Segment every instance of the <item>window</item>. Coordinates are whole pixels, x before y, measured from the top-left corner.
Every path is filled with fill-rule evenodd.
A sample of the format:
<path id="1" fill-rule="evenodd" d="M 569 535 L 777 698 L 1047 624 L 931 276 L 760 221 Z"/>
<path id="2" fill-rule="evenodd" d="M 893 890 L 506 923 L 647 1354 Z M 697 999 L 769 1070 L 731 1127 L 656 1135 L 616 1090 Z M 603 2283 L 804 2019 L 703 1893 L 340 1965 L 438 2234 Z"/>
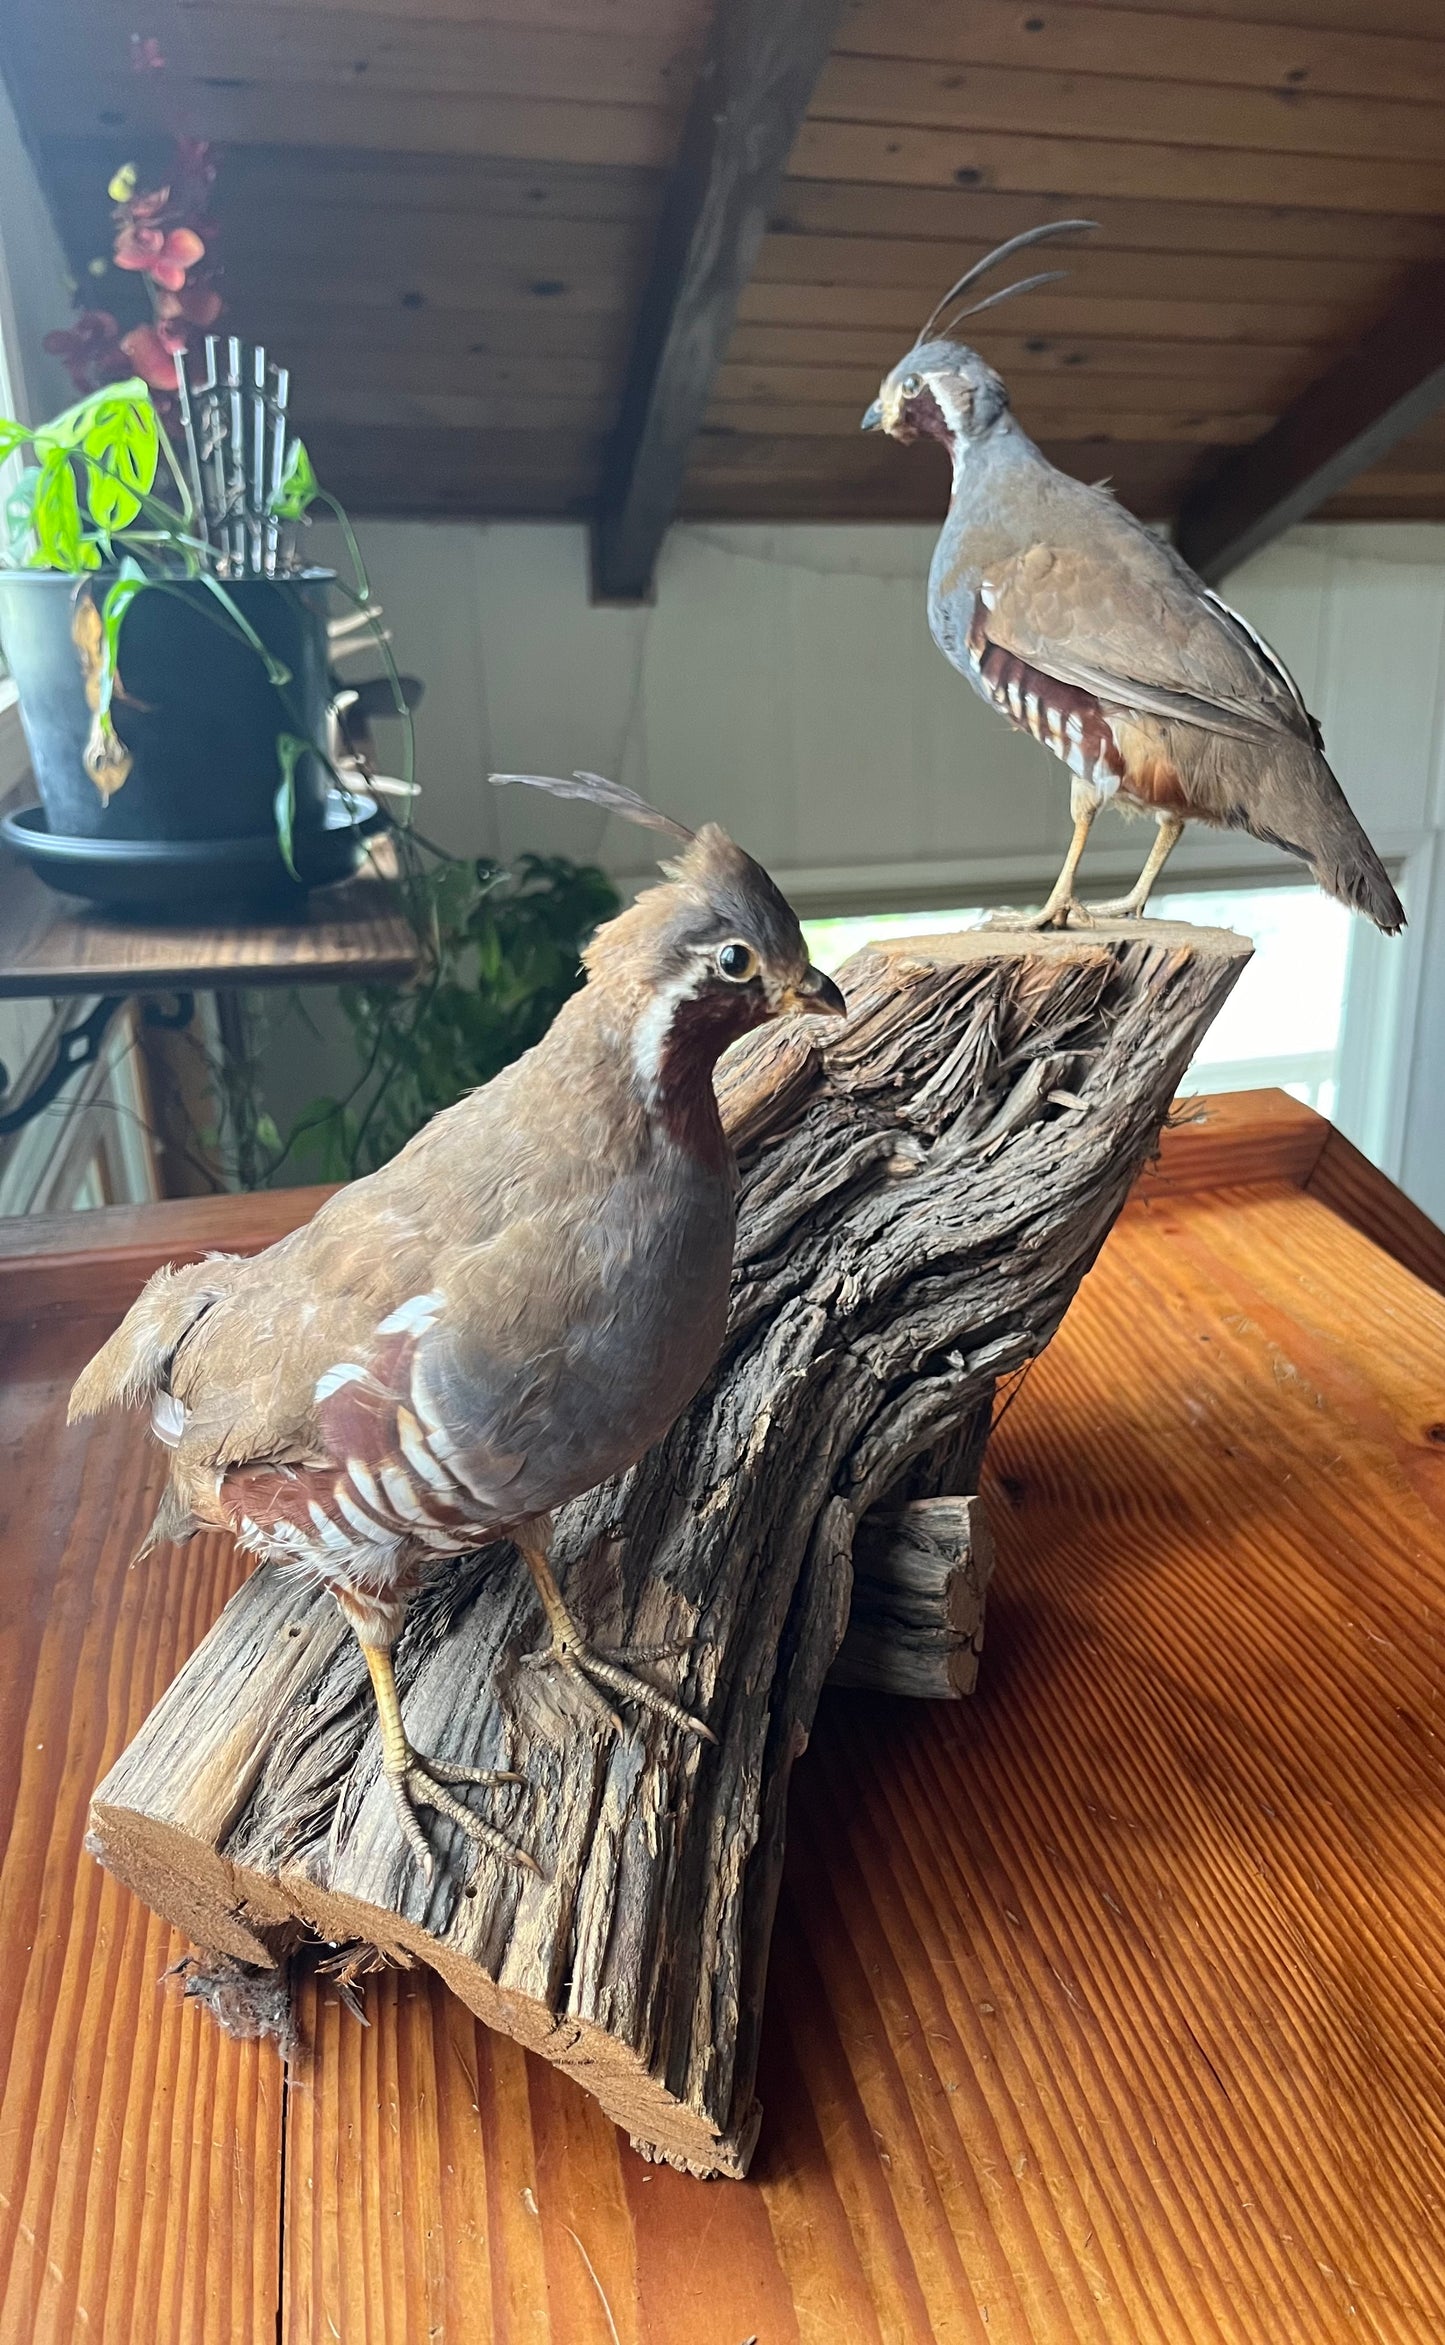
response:
<path id="1" fill-rule="evenodd" d="M 1179 1088 L 1200 1093 L 1279 1086 L 1328 1116 L 1335 1108 L 1351 924 L 1349 911 L 1311 887 L 1284 885 L 1160 893 L 1151 900 L 1151 916 L 1235 929 L 1253 938 L 1256 952 L 1204 1040 Z M 813 958 L 830 973 L 871 937 L 886 940 L 976 926 L 987 916 L 977 907 L 804 921 L 804 929 Z"/>

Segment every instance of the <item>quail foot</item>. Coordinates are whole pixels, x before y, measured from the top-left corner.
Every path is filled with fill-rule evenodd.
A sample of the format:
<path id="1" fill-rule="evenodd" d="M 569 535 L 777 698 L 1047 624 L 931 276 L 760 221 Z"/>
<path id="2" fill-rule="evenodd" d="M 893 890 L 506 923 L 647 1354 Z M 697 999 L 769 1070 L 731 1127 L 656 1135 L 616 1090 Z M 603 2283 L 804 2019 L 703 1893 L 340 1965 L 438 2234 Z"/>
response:
<path id="1" fill-rule="evenodd" d="M 669 833 L 676 851 L 663 879 L 597 932 L 585 955 L 586 979 L 533 1050 L 425 1126 L 389 1164 L 331 1197 L 308 1223 L 252 1259 L 220 1257 L 158 1272 L 74 1388 L 71 1415 L 146 1401 L 171 1467 L 151 1539 L 182 1540 L 219 1526 L 260 1557 L 306 1573 L 331 1590 L 360 1641 L 376 1699 L 382 1762 L 406 1847 L 429 1866 L 420 1808 L 448 1817 L 479 1850 L 521 1866 L 532 1859 L 456 1793 L 512 1783 L 510 1775 L 422 1756 L 406 1737 L 391 1661 L 411 1597 L 425 1578 L 500 1535 L 517 1541 L 539 1594 L 547 1637 L 540 1656 L 612 1724 L 622 1703 L 676 1731 L 708 1739 L 706 1722 L 636 1671 L 644 1656 L 594 1650 L 558 1590 L 547 1555 L 552 1510 L 636 1462 L 690 1402 L 712 1367 L 724 1335 L 734 1235 L 735 1168 L 714 1097 L 712 1067 L 731 1040 L 781 1014 L 841 1014 L 842 994 L 811 962 L 795 915 L 765 871 L 713 824 L 693 835 L 617 785 L 589 777 L 502 776 L 582 799 Z"/>

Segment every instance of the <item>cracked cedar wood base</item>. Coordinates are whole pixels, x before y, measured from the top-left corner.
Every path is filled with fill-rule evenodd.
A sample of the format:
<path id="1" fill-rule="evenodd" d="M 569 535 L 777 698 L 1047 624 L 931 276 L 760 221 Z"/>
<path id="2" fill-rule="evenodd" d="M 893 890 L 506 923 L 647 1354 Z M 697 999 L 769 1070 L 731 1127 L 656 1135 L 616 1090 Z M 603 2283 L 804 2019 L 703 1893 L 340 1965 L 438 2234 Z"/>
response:
<path id="1" fill-rule="evenodd" d="M 616 1742 L 546 1673 L 517 1666 L 541 1635 L 528 1575 L 505 1545 L 451 1569 L 413 1609 L 396 1665 L 408 1728 L 417 1746 L 444 1760 L 519 1769 L 525 1786 L 489 1797 L 488 1813 L 541 1859 L 542 1880 L 464 1850 L 441 1818 L 426 1819 L 441 1862 L 429 1890 L 398 1839 L 360 1654 L 329 1598 L 264 1567 L 239 1592 L 94 1796 L 92 1845 L 106 1864 L 201 1947 L 269 1965 L 307 1932 L 431 1965 L 472 2009 L 583 2082 L 643 2152 L 704 2176 L 744 2173 L 760 2120 L 752 2084 L 790 1776 L 834 1658 L 850 1680 L 939 1693 L 968 1683 L 967 1592 L 918 1521 L 863 1531 L 850 1636 L 855 1531 L 871 1510 L 972 1486 L 993 1384 L 1047 1344 L 1153 1146 L 1187 1062 L 1250 952 L 1226 933 L 1152 922 L 1038 936 L 997 930 L 865 951 L 842 974 L 852 1014 L 821 1051 L 809 1029 L 775 1027 L 751 1038 L 719 1073 L 725 1115 L 741 1149 L 743 1188 L 729 1343 L 714 1380 L 635 1472 L 563 1510 L 555 1553 L 573 1605 L 599 1642 L 691 1646 L 657 1670 L 720 1737 L 711 1750 L 653 1729 Z"/>

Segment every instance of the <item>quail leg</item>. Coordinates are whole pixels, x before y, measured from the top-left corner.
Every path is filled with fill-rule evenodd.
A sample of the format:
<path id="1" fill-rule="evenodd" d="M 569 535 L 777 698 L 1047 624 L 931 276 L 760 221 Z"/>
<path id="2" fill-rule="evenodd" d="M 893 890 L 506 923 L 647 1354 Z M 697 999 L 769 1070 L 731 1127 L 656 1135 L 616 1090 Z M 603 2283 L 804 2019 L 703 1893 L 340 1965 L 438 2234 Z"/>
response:
<path id="1" fill-rule="evenodd" d="M 383 1753 L 383 1770 L 390 1788 L 402 1834 L 427 1880 L 433 1878 L 434 1858 L 416 1813 L 417 1802 L 447 1816 L 479 1847 L 532 1874 L 540 1872 L 535 1860 L 452 1795 L 446 1785 L 472 1784 L 490 1787 L 521 1782 L 519 1775 L 444 1763 L 423 1757 L 411 1746 L 403 1724 L 393 1670 L 391 1647 L 360 1641 L 377 1702 Z"/>
<path id="2" fill-rule="evenodd" d="M 1057 879 L 1044 906 L 1037 913 L 1021 914 L 1010 911 L 991 916 L 987 924 L 1032 931 L 1067 927 L 1072 923 L 1088 926 L 1093 914 L 1076 902 L 1073 895 L 1073 883 L 1095 814 L 1102 800 L 1095 796 L 1085 807 L 1075 794 L 1074 802 L 1074 828 L 1070 846 Z"/>
<path id="3" fill-rule="evenodd" d="M 606 1692 L 630 1702 L 711 1744 L 717 1739 L 708 1726 L 665 1693 L 623 1665 L 632 1661 L 659 1658 L 676 1648 L 631 1648 L 608 1652 L 591 1647 L 574 1622 L 555 1579 L 545 1546 L 517 1539 L 536 1586 L 550 1632 L 550 1645 L 528 1659 L 535 1666 L 556 1666 L 611 1729 L 621 1735 L 623 1722 L 606 1698 Z"/>
<path id="4" fill-rule="evenodd" d="M 1183 832 L 1183 818 L 1171 813 L 1159 815 L 1156 837 L 1139 878 L 1132 890 L 1124 897 L 1090 905 L 1089 910 L 1094 917 L 1142 917 L 1150 893 L 1164 865 Z"/>

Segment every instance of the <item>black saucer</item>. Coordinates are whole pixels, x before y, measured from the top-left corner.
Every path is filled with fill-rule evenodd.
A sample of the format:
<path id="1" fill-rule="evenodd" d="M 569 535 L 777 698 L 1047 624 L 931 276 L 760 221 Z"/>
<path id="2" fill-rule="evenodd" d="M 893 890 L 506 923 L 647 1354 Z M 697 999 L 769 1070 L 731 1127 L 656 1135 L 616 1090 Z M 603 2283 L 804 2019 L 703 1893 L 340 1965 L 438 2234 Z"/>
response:
<path id="1" fill-rule="evenodd" d="M 333 790 L 328 796 L 322 830 L 296 834 L 294 849 L 300 884 L 287 873 L 275 835 L 173 841 L 52 835 L 40 806 L 24 808 L 0 817 L 0 835 L 52 889 L 111 909 L 188 919 L 200 912 L 217 917 L 297 910 L 307 890 L 350 877 L 360 863 L 365 837 L 377 828 L 381 817 L 374 800 L 362 792 L 343 794 Z"/>

